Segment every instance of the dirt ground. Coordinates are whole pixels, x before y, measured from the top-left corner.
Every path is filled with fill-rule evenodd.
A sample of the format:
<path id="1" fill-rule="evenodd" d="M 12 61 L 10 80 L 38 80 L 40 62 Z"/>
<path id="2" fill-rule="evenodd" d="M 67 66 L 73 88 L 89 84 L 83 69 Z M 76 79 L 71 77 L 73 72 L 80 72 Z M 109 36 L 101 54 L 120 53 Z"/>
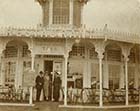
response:
<path id="1" fill-rule="evenodd" d="M 58 103 L 54 102 L 38 102 L 40 103 L 35 103 L 35 106 L 32 107 L 26 106 L 27 107 L 23 106 L 18 107 L 16 106 L 0 106 L 0 111 L 139 111 L 139 109 L 137 108 L 133 108 L 125 109 L 127 108 L 117 109 L 90 109 L 76 108 L 60 108 Z"/>

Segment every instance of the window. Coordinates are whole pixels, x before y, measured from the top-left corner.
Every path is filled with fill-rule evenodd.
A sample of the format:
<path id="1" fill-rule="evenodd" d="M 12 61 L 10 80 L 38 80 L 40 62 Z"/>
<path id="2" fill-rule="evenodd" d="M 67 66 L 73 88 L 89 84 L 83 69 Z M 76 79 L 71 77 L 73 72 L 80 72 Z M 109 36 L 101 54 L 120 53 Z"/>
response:
<path id="1" fill-rule="evenodd" d="M 14 85 L 15 80 L 16 66 L 16 62 L 6 62 L 5 67 L 5 85 Z"/>
<path id="2" fill-rule="evenodd" d="M 17 57 L 17 53 L 18 51 L 16 47 L 14 46 L 7 46 L 5 52 L 5 58 L 13 57 Z"/>
<path id="3" fill-rule="evenodd" d="M 107 51 L 107 59 L 110 61 L 121 61 L 121 50 L 116 50 L 110 49 L 108 50 Z"/>
<path id="4" fill-rule="evenodd" d="M 27 70 L 31 69 L 31 61 L 24 61 L 23 64 L 23 71 L 27 71 Z"/>
<path id="5" fill-rule="evenodd" d="M 134 63 L 135 63 L 135 60 L 136 56 L 134 50 L 131 50 L 129 57 L 129 61 L 127 62 Z"/>
<path id="6" fill-rule="evenodd" d="M 68 24 L 69 22 L 69 0 L 54 0 L 53 7 L 54 7 L 53 10 L 53 24 Z"/>
<path id="7" fill-rule="evenodd" d="M 70 53 L 70 57 L 78 57 L 85 58 L 85 47 L 83 46 L 78 45 L 77 47 L 76 45 L 72 47 L 72 51 Z"/>
<path id="8" fill-rule="evenodd" d="M 133 82 L 133 86 L 134 84 L 134 82 L 135 78 L 134 80 L 135 76 L 135 67 L 131 66 L 128 66 L 128 81 L 129 85 L 128 83 L 129 87 L 130 87 L 133 88 L 131 86 Z"/>
<path id="9" fill-rule="evenodd" d="M 97 59 L 97 55 L 99 55 L 95 52 L 95 48 L 94 47 L 90 49 L 89 52 L 90 55 L 89 56 L 90 59 Z"/>
<path id="10" fill-rule="evenodd" d="M 21 48 L 23 48 L 22 51 L 22 57 L 28 57 L 30 52 L 29 53 L 28 47 L 29 46 L 25 45 Z"/>
<path id="11" fill-rule="evenodd" d="M 109 89 L 118 89 L 119 87 L 119 82 L 120 78 L 119 80 L 120 72 L 120 66 L 118 65 L 109 65 Z"/>
<path id="12" fill-rule="evenodd" d="M 97 89 L 99 89 L 99 64 L 91 63 L 91 87 Z"/>

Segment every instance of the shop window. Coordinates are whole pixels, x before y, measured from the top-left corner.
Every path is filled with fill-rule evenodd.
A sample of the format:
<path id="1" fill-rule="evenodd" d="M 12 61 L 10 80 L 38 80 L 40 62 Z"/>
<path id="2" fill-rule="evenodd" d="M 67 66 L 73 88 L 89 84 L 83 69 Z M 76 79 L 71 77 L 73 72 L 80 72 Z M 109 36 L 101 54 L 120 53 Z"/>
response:
<path id="1" fill-rule="evenodd" d="M 72 51 L 70 53 L 70 57 L 76 57 L 85 58 L 85 47 L 83 46 L 76 46 L 76 45 L 72 47 Z"/>
<path id="2" fill-rule="evenodd" d="M 17 53 L 18 51 L 16 47 L 14 46 L 7 46 L 5 52 L 5 58 L 16 57 L 17 57 Z"/>
<path id="3" fill-rule="evenodd" d="M 15 80 L 16 66 L 16 62 L 6 62 L 5 67 L 5 85 L 14 85 Z"/>
<path id="4" fill-rule="evenodd" d="M 53 5 L 54 9 L 53 7 L 53 24 L 68 24 L 69 22 L 69 0 L 54 0 Z"/>

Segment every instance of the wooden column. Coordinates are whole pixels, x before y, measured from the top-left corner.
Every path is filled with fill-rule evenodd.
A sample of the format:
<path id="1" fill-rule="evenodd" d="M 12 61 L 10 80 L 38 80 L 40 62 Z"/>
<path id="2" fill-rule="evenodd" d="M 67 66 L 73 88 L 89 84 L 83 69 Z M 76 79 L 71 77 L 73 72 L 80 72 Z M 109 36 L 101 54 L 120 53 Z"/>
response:
<path id="1" fill-rule="evenodd" d="M 125 97 L 126 97 L 125 105 L 128 105 L 129 104 L 128 95 L 128 63 L 129 59 L 128 56 L 130 55 L 130 51 L 133 45 L 127 44 L 121 44 L 122 54 L 124 58 L 124 66 L 125 70 L 124 68 L 125 74 L 125 87 L 126 93 Z"/>
<path id="2" fill-rule="evenodd" d="M 31 70 L 34 71 L 35 69 L 34 70 L 35 58 L 35 54 L 31 54 Z"/>
<path id="3" fill-rule="evenodd" d="M 99 106 L 102 107 L 103 105 L 103 73 L 102 75 L 103 71 L 102 64 L 102 60 L 104 56 L 103 54 L 104 52 L 105 47 L 104 46 L 104 42 L 99 42 L 95 43 L 95 50 L 98 54 L 99 64 L 99 85 L 100 83 L 99 92 Z"/>
<path id="4" fill-rule="evenodd" d="M 64 85 L 65 83 L 64 90 L 64 106 L 67 106 L 67 68 L 68 70 L 67 66 L 68 60 L 68 55 L 66 55 L 68 54 L 64 55 L 65 61 L 65 67 L 64 67 L 65 69 L 64 73 L 65 71 L 64 75 L 65 73 L 64 78 L 65 78 Z"/>
<path id="5" fill-rule="evenodd" d="M 128 105 L 128 59 L 129 61 L 128 57 L 123 58 L 125 59 L 124 63 L 125 61 L 125 82 L 126 88 L 125 86 L 126 94 L 126 105 Z"/>
<path id="6" fill-rule="evenodd" d="M 99 57 L 99 80 L 100 86 L 100 90 L 99 101 L 100 99 L 99 106 L 102 107 L 103 105 L 103 84 L 101 83 L 103 83 L 102 70 L 102 63 L 103 55 L 101 54 L 100 56 L 100 53 L 98 59 Z"/>

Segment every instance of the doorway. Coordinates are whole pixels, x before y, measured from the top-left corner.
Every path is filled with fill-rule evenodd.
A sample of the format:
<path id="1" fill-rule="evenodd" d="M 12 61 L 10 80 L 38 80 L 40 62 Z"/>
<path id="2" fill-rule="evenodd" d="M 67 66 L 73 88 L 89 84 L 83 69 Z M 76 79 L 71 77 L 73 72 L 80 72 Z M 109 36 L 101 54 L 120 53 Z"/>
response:
<path id="1" fill-rule="evenodd" d="M 45 61 L 44 62 L 44 72 L 47 71 L 48 71 L 49 75 L 53 70 L 53 61 L 47 60 Z"/>
<path id="2" fill-rule="evenodd" d="M 45 61 L 44 62 L 44 72 L 47 71 L 48 71 L 49 77 L 49 83 L 48 94 L 49 92 L 48 96 L 48 100 L 52 100 L 52 96 L 53 98 L 52 93 L 52 88 L 53 90 L 52 86 L 53 88 L 52 80 L 52 76 L 51 72 L 53 71 L 53 61 L 47 60 Z"/>

